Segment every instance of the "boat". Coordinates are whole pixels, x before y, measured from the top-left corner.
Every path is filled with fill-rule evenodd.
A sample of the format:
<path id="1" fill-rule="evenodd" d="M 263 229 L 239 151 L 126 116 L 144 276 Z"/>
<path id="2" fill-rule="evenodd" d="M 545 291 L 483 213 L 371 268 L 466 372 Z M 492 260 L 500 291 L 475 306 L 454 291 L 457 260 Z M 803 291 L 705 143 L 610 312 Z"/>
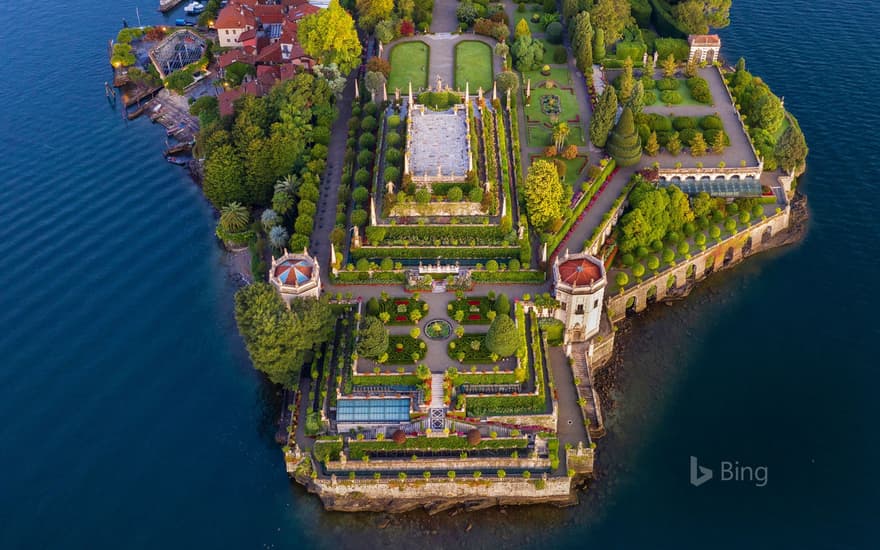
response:
<path id="1" fill-rule="evenodd" d="M 159 5 L 159 11 L 163 13 L 170 11 L 184 0 L 160 0 Z"/>
<path id="2" fill-rule="evenodd" d="M 172 156 L 167 156 L 166 159 L 169 163 L 180 166 L 185 166 L 190 162 L 186 159 L 178 157 Z"/>
<path id="3" fill-rule="evenodd" d="M 184 7 L 184 12 L 188 15 L 194 15 L 201 14 L 205 10 L 205 6 L 201 3 L 197 1 L 193 1 L 188 4 Z"/>

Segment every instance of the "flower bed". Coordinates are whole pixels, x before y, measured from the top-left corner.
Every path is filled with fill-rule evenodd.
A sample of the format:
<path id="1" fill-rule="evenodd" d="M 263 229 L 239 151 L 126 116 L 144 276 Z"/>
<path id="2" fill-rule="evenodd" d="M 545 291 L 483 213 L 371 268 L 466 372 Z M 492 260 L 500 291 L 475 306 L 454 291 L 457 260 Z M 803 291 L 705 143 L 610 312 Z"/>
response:
<path id="1" fill-rule="evenodd" d="M 388 359 L 386 364 L 405 364 L 417 362 L 425 357 L 426 351 L 426 346 L 424 342 L 421 338 L 413 338 L 408 335 L 390 335 L 388 338 Z"/>
<path id="2" fill-rule="evenodd" d="M 489 311 L 493 310 L 494 302 L 484 295 L 480 297 L 473 297 L 466 299 L 458 299 L 451 301 L 447 307 L 450 316 L 462 324 L 488 324 L 492 321 L 488 318 Z M 457 312 L 463 312 L 464 316 L 460 322 L 456 317 Z"/>
<path id="3" fill-rule="evenodd" d="M 491 356 L 492 355 L 485 345 L 485 334 L 466 334 L 461 337 L 451 341 L 447 347 L 448 356 L 456 361 L 472 363 L 487 363 L 494 362 Z M 459 355 L 463 353 L 463 357 Z"/>
<path id="4" fill-rule="evenodd" d="M 388 314 L 389 318 L 386 324 L 393 325 L 400 325 L 415 324 L 413 320 L 413 312 L 418 312 L 417 316 L 419 320 L 425 316 L 429 310 L 426 302 L 412 298 L 404 297 L 402 298 L 390 298 L 383 300 L 379 300 L 380 320 L 382 312 Z"/>

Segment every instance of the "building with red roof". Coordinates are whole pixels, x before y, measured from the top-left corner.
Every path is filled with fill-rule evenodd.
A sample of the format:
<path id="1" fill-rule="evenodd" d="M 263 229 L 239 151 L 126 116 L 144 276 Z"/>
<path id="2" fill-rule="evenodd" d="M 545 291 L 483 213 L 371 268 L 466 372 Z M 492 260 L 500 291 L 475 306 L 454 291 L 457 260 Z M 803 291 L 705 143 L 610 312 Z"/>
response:
<path id="1" fill-rule="evenodd" d="M 555 310 L 554 316 L 565 324 L 564 343 L 586 341 L 599 333 L 603 304 L 604 290 L 607 285 L 605 267 L 601 261 L 589 254 L 583 253 L 570 255 L 567 250 L 563 258 L 556 257 L 552 270 L 555 297 L 561 306 Z"/>
<path id="2" fill-rule="evenodd" d="M 703 62 L 712 63 L 719 60 L 721 40 L 718 35 L 713 34 L 711 35 L 688 35 L 688 43 L 690 47 L 689 54 L 689 59 L 699 63 Z"/>
<path id="3" fill-rule="evenodd" d="M 257 24 L 253 9 L 248 5 L 231 0 L 228 4 L 220 10 L 214 26 L 218 33 L 219 42 L 221 47 L 240 47 L 239 38 L 241 34 L 249 30 L 256 28 Z"/>

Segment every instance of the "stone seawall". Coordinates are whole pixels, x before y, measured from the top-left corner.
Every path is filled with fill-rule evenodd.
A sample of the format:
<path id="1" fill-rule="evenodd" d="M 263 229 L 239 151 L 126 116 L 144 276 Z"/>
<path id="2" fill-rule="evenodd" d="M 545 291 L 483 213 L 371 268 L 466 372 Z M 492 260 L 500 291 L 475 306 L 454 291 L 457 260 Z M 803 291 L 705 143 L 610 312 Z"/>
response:
<path id="1" fill-rule="evenodd" d="M 320 498 L 327 510 L 352 512 L 361 511 L 399 513 L 422 508 L 433 513 L 457 507 L 473 510 L 488 508 L 493 506 L 547 503 L 563 506 L 577 504 L 577 497 L 573 490 L 574 478 L 554 477 L 525 479 L 521 477 L 486 477 L 479 479 L 440 479 L 434 480 L 414 479 L 402 481 L 396 479 L 380 480 L 338 480 L 319 478 L 314 479 L 297 473 L 295 479 Z"/>
<path id="2" fill-rule="evenodd" d="M 789 227 L 792 209 L 791 203 L 778 213 L 720 241 L 670 269 L 666 269 L 619 293 L 611 295 L 606 299 L 606 310 L 611 321 L 616 322 L 624 318 L 628 309 L 639 313 L 647 308 L 649 299 L 658 302 L 674 295 L 678 296 L 690 285 L 706 278 L 710 273 L 733 267 L 749 255 L 787 244 L 788 239 L 773 238 L 785 233 Z"/>

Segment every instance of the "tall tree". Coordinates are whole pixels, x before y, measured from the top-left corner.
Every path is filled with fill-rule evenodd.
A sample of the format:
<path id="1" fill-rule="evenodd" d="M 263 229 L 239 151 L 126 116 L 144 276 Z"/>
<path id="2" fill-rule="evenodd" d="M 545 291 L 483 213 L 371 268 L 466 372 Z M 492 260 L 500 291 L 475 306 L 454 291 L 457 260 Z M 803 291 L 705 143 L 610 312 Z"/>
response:
<path id="1" fill-rule="evenodd" d="M 623 71 L 619 78 L 619 91 L 618 98 L 621 104 L 628 104 L 632 97 L 634 83 L 633 70 L 633 60 L 628 56 L 624 61 L 623 66 Z"/>
<path id="2" fill-rule="evenodd" d="M 631 7 L 629 0 L 599 0 L 590 11 L 594 26 L 604 30 L 604 35 L 605 45 L 610 45 L 615 43 L 622 37 L 624 29 L 633 21 L 630 12 Z"/>
<path id="3" fill-rule="evenodd" d="M 244 230 L 249 224 L 250 218 L 248 209 L 239 202 L 231 202 L 220 209 L 221 213 L 219 221 L 220 226 L 226 231 L 234 233 Z"/>
<path id="4" fill-rule="evenodd" d="M 779 166 L 788 172 L 791 173 L 803 163 L 806 158 L 809 151 L 803 134 L 796 122 L 792 120 L 790 125 L 783 133 L 776 145 L 775 150 L 775 156 Z"/>
<path id="5" fill-rule="evenodd" d="M 646 153 L 651 156 L 656 156 L 659 151 L 659 144 L 656 132 L 652 131 L 644 147 Z"/>
<path id="6" fill-rule="evenodd" d="M 312 299 L 294 300 L 289 310 L 273 287 L 266 283 L 259 282 L 242 288 L 235 296 L 235 314 L 239 329 L 255 368 L 265 373 L 273 383 L 282 384 L 287 387 L 296 387 L 300 371 L 307 351 L 328 338 L 329 329 L 332 325 L 333 315 L 326 300 L 321 301 Z"/>
<path id="7" fill-rule="evenodd" d="M 557 153 L 561 153 L 562 150 L 565 144 L 565 141 L 570 133 L 570 129 L 567 123 L 562 121 L 555 124 L 552 131 L 552 136 Z"/>
<path id="8" fill-rule="evenodd" d="M 375 358 L 385 353 L 388 347 L 388 332 L 384 325 L 378 318 L 371 316 L 367 316 L 364 320 L 363 325 L 359 331 L 358 336 L 357 350 L 359 355 L 369 358 Z"/>
<path id="9" fill-rule="evenodd" d="M 605 59 L 606 55 L 605 36 L 605 32 L 600 26 L 594 29 L 593 47 L 592 45 L 594 60 L 600 62 Z"/>
<path id="10" fill-rule="evenodd" d="M 347 74 L 356 67 L 359 62 L 362 49 L 352 17 L 340 6 L 338 0 L 331 0 L 328 8 L 303 18 L 299 23 L 298 30 L 298 38 L 305 52 L 322 63 L 336 63 L 343 74 Z"/>
<path id="11" fill-rule="evenodd" d="M 542 228 L 562 217 L 566 205 L 563 204 L 564 190 L 557 171 L 555 165 L 545 160 L 536 160 L 529 168 L 524 187 L 526 202 L 529 218 L 536 227 Z"/>
<path id="12" fill-rule="evenodd" d="M 724 131 L 717 131 L 713 140 L 713 143 L 711 144 L 712 152 L 719 155 L 723 153 L 725 148 Z"/>
<path id="13" fill-rule="evenodd" d="M 508 315 L 498 315 L 493 321 L 488 330 L 485 337 L 485 343 L 488 350 L 502 357 L 507 357 L 513 355 L 517 351 L 519 344 L 519 339 L 515 324 Z"/>
<path id="14" fill-rule="evenodd" d="M 590 138 L 593 144 L 599 147 L 604 147 L 607 141 L 609 133 L 613 127 L 618 107 L 618 101 L 616 93 L 612 86 L 607 86 L 600 97 L 592 118 L 590 125 Z"/>
<path id="15" fill-rule="evenodd" d="M 406 19 L 411 19 L 414 10 L 415 4 L 415 0 L 397 0 L 397 11 L 401 18 Z"/>
<path id="16" fill-rule="evenodd" d="M 524 36 L 531 37 L 531 32 L 529 28 L 528 24 L 524 18 L 520 18 L 518 22 L 515 27 L 514 36 L 515 41 L 520 38 Z"/>
<path id="17" fill-rule="evenodd" d="M 667 58 L 661 61 L 661 65 L 663 72 L 664 77 L 669 78 L 674 77 L 675 73 L 677 69 L 677 64 L 672 53 L 670 53 Z"/>
<path id="18" fill-rule="evenodd" d="M 617 124 L 611 134 L 606 148 L 608 152 L 615 160 L 619 166 L 630 166 L 638 163 L 641 158 L 641 143 L 639 135 L 635 127 L 633 113 L 629 107 L 625 107 Z"/>
<path id="19" fill-rule="evenodd" d="M 389 18 L 394 8 L 394 0 L 357 0 L 356 5 L 358 16 L 358 22 L 363 29 L 371 33 L 377 22 Z"/>
<path id="20" fill-rule="evenodd" d="M 678 155 L 681 151 L 682 145 L 678 132 L 673 132 L 670 136 L 666 144 L 666 148 L 668 152 L 674 156 Z"/>
<path id="21" fill-rule="evenodd" d="M 708 32 L 710 27 L 717 28 L 726 27 L 729 23 L 729 11 L 731 4 L 731 0 L 687 0 L 674 5 L 672 12 L 682 30 L 690 34 L 704 34 Z"/>
<path id="22" fill-rule="evenodd" d="M 708 146 L 701 132 L 697 132 L 691 141 L 690 147 L 690 151 L 692 156 L 697 157 L 702 156 L 706 154 L 708 150 Z"/>
<path id="23" fill-rule="evenodd" d="M 231 145 L 222 145 L 214 150 L 211 156 L 206 162 L 203 190 L 207 198 L 218 208 L 232 202 L 250 203 L 249 198 L 243 183 L 243 168 L 241 160 Z"/>
<path id="24" fill-rule="evenodd" d="M 578 68 L 581 72 L 586 73 L 591 70 L 593 62 L 593 30 L 589 13 L 586 10 L 576 14 L 570 22 L 570 34 L 572 43 L 572 47 Z"/>

